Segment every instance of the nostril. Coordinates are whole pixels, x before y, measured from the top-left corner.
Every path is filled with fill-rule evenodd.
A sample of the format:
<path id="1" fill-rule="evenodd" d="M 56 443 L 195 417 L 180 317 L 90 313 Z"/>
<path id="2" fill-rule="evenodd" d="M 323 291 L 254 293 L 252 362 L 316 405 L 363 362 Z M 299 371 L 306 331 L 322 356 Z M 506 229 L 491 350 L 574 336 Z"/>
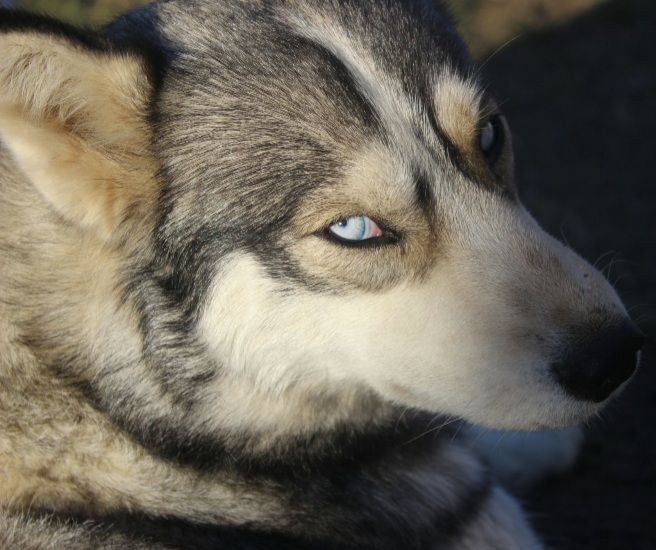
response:
<path id="1" fill-rule="evenodd" d="M 569 349 L 561 359 L 552 365 L 552 372 L 559 384 L 571 395 L 579 399 L 599 402 L 605 399 L 634 373 L 638 360 L 638 353 L 644 344 L 645 338 L 633 322 L 627 319 L 602 329 L 593 331 L 582 329 L 575 331 Z"/>

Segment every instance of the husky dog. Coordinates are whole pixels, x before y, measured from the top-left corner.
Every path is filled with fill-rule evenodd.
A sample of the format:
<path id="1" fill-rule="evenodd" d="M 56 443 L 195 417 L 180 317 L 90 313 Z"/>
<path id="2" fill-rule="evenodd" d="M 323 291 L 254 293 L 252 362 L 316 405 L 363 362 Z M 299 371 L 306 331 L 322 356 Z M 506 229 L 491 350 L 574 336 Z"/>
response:
<path id="1" fill-rule="evenodd" d="M 519 202 L 513 181 L 510 134 L 497 105 L 479 82 L 466 49 L 440 5 L 417 0 L 167 0 L 134 11 L 98 33 L 78 30 L 43 17 L 0 11 L 0 544 L 3 548 L 444 549 L 541 549 L 515 501 L 499 486 L 484 454 L 457 434 L 456 420 L 501 430 L 541 430 L 576 425 L 598 412 L 634 372 L 642 339 L 611 286 L 593 267 L 541 230 Z M 541 456 L 571 454 L 577 433 Z"/>

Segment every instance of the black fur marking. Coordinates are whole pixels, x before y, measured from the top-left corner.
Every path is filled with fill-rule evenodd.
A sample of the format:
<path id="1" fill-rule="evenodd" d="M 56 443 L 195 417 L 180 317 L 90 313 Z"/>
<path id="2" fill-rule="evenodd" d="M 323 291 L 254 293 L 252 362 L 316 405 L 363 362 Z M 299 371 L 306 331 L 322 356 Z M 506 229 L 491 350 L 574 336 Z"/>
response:
<path id="1" fill-rule="evenodd" d="M 172 550 L 274 550 L 339 550 L 333 545 L 323 545 L 317 541 L 307 542 L 282 534 L 237 527 L 223 527 L 199 524 L 173 518 L 152 518 L 143 516 L 116 515 L 96 520 L 101 530 L 113 534 L 119 534 L 137 542 L 168 548 Z M 78 518 L 81 523 L 86 518 Z"/>
<path id="2" fill-rule="evenodd" d="M 262 434 L 244 432 L 239 438 L 222 439 L 220 433 L 209 436 L 191 434 L 183 431 L 161 419 L 139 427 L 124 424 L 124 428 L 155 455 L 202 472 L 215 472 L 224 469 L 233 470 L 243 476 L 265 476 L 282 480 L 293 479 L 298 473 L 309 474 L 319 474 L 337 466 L 355 466 L 378 461 L 387 454 L 402 448 L 409 457 L 433 452 L 442 441 L 454 436 L 455 428 L 448 426 L 431 433 L 431 437 L 422 437 L 426 427 L 436 423 L 436 416 L 418 411 L 405 413 L 401 421 L 395 417 L 379 426 L 368 425 L 358 428 L 348 425 L 338 426 L 330 430 L 319 430 L 308 434 L 289 437 L 256 454 L 252 448 Z"/>
<path id="3" fill-rule="evenodd" d="M 77 27 L 43 15 L 19 10 L 12 10 L 0 8 L 0 33 L 15 32 L 34 32 L 41 35 L 50 36 L 67 40 L 74 46 L 80 47 L 94 52 L 112 55 L 132 55 L 144 60 L 151 85 L 157 89 L 161 84 L 165 70 L 166 64 L 165 50 L 160 47 L 156 47 L 148 37 L 138 33 L 125 34 L 122 40 L 113 40 L 109 37 L 90 29 Z"/>
<path id="4" fill-rule="evenodd" d="M 420 207 L 429 220 L 433 220 L 435 216 L 436 204 L 434 193 L 429 179 L 423 173 L 418 173 L 415 177 L 415 185 L 417 201 Z"/>
<path id="5" fill-rule="evenodd" d="M 372 105 L 349 70 L 339 58 L 322 45 L 309 41 L 299 36 L 295 42 L 290 40 L 295 47 L 315 50 L 317 55 L 322 59 L 323 64 L 328 72 L 328 78 L 333 84 L 338 83 L 348 103 L 345 107 L 351 116 L 357 117 L 368 129 L 375 133 L 380 133 L 382 129 L 381 121 L 374 105 Z M 299 52 L 303 58 L 308 52 Z"/>
<path id="6" fill-rule="evenodd" d="M 176 58 L 177 50 L 174 44 L 167 40 L 158 32 L 159 20 L 156 11 L 151 4 L 127 13 L 102 29 L 101 34 L 116 49 L 138 54 L 145 60 L 152 87 L 149 114 L 149 121 L 155 126 L 159 116 L 157 109 L 159 95 L 169 66 Z"/>
<path id="7" fill-rule="evenodd" d="M 102 534 L 120 534 L 132 540 L 157 545 L 166 544 L 173 548 L 251 548 L 342 549 L 390 550 L 400 548 L 431 550 L 449 545 L 478 514 L 485 503 L 492 485 L 489 476 L 485 475 L 475 483 L 459 487 L 458 497 L 446 507 L 437 501 L 429 512 L 425 509 L 418 515 L 408 514 L 407 510 L 412 509 L 416 499 L 422 500 L 421 487 L 409 483 L 406 474 L 431 457 L 400 448 L 397 456 L 386 456 L 373 463 L 339 464 L 319 472 L 298 471 L 282 480 L 269 477 L 249 477 L 249 483 L 273 488 L 272 483 L 279 484 L 276 491 L 288 500 L 290 517 L 294 518 L 295 528 L 280 527 L 292 533 L 301 531 L 302 535 L 276 533 L 253 524 L 245 527 L 233 527 L 199 524 L 179 518 L 153 518 L 143 515 L 115 514 L 95 517 L 73 516 L 61 518 L 70 522 L 93 522 Z"/>

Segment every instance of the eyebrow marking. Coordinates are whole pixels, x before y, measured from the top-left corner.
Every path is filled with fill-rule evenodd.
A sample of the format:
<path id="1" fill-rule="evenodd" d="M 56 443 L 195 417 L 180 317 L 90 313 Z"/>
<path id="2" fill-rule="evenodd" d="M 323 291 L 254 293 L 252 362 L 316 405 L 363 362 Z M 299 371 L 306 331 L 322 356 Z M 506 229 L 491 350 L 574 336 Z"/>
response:
<path id="1" fill-rule="evenodd" d="M 316 51 L 328 64 L 336 81 L 343 86 L 344 90 L 349 94 L 349 98 L 354 100 L 364 122 L 372 125 L 380 125 L 380 120 L 376 108 L 366 93 L 362 88 L 359 82 L 351 72 L 343 60 L 323 44 L 315 42 L 306 37 L 299 37 L 299 40 L 305 41 L 309 47 Z"/>
<path id="2" fill-rule="evenodd" d="M 304 16 L 297 15 L 291 18 L 296 34 L 322 47 L 338 59 L 350 76 L 357 84 L 358 89 L 373 107 L 381 126 L 387 131 L 393 140 L 406 144 L 411 149 L 414 142 L 413 122 L 418 112 L 418 108 L 408 97 L 401 85 L 389 72 L 382 69 L 371 56 L 366 46 L 334 22 L 323 18 L 317 13 Z"/>
<path id="3" fill-rule="evenodd" d="M 435 107 L 434 102 L 429 95 L 428 99 L 424 98 L 424 104 L 426 107 L 426 119 L 434 135 L 439 143 L 443 146 L 446 159 L 452 163 L 463 172 L 466 166 L 462 153 L 455 143 L 451 139 L 450 137 L 440 125 Z M 428 149 L 432 151 L 430 140 L 425 137 L 418 137 L 425 142 Z"/>
<path id="4" fill-rule="evenodd" d="M 417 170 L 415 177 L 415 192 L 418 204 L 430 220 L 433 217 L 435 208 L 435 198 L 431 184 L 426 175 L 418 171 Z"/>

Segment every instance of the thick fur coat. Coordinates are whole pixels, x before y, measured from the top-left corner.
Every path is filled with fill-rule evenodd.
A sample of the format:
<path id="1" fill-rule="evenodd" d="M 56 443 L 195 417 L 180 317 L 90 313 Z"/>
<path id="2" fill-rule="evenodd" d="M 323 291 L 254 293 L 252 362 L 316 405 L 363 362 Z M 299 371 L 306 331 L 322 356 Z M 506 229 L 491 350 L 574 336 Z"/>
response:
<path id="1" fill-rule="evenodd" d="M 7 548 L 208 548 L 541 549 L 515 501 L 500 488 L 483 454 L 458 434 L 461 420 L 499 429 L 539 430 L 573 425 L 596 413 L 632 373 L 641 339 L 612 288 L 593 267 L 543 232 L 519 203 L 513 180 L 509 130 L 493 99 L 478 80 L 467 52 L 442 8 L 428 1 L 164 0 L 122 17 L 100 33 L 81 31 L 44 18 L 4 10 L 0 15 L 0 541 Z M 376 228 L 374 237 L 356 242 L 335 235 L 355 219 Z"/>

